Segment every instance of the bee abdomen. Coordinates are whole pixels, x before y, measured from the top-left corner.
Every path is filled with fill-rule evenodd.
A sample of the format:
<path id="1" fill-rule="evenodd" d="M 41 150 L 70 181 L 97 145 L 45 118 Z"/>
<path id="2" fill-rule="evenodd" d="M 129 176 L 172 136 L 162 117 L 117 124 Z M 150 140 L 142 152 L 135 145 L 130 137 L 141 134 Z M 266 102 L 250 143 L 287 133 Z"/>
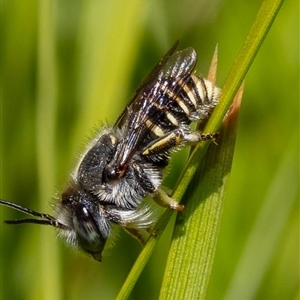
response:
<path id="1" fill-rule="evenodd" d="M 191 75 L 184 80 L 180 79 L 172 86 L 170 81 L 174 82 L 174 78 L 170 78 L 168 81 L 169 84 L 160 84 L 160 90 L 161 96 L 157 101 L 152 103 L 150 118 L 147 120 L 146 125 L 154 136 L 159 138 L 163 136 L 168 132 L 180 127 L 188 125 L 193 121 L 200 121 L 208 118 L 208 117 L 218 102 L 220 94 L 220 89 L 211 82 L 199 76 Z"/>
<path id="2" fill-rule="evenodd" d="M 181 97 L 186 104 L 189 108 L 189 112 L 187 116 L 191 121 L 196 120 L 194 121 L 199 121 L 207 118 L 210 114 L 218 102 L 220 94 L 220 89 L 213 84 L 213 83 L 208 80 L 196 75 L 191 75 L 187 79 L 182 87 L 181 93 Z"/>

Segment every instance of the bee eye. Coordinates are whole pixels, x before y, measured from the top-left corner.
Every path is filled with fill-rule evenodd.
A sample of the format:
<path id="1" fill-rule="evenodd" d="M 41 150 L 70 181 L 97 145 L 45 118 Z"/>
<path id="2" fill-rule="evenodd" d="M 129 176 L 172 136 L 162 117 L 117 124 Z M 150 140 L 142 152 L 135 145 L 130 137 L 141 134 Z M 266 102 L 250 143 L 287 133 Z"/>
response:
<path id="1" fill-rule="evenodd" d="M 82 249 L 93 256 L 97 260 L 101 261 L 102 256 L 101 255 L 106 242 L 106 238 L 102 234 L 100 230 L 101 227 L 97 223 L 87 208 L 82 204 L 77 204 L 73 217 L 73 221 L 74 227 L 79 244 Z"/>

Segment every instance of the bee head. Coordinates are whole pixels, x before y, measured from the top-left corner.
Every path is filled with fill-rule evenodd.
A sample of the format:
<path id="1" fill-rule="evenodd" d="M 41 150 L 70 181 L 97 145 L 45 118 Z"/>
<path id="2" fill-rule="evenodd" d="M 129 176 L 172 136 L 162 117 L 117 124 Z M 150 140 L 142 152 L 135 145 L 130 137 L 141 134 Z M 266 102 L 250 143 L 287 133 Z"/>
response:
<path id="1" fill-rule="evenodd" d="M 106 218 L 105 213 L 95 196 L 79 188 L 76 184 L 73 184 L 63 192 L 59 201 L 56 205 L 55 212 L 55 217 L 47 214 L 37 212 L 33 210 L 17 205 L 17 204 L 0 199 L 0 204 L 14 209 L 35 217 L 36 218 L 30 218 L 10 220 L 6 220 L 5 223 L 15 225 L 29 223 L 52 226 L 59 230 L 59 235 L 70 244 L 81 249 L 92 256 L 95 260 L 100 261 L 102 260 L 102 253 L 107 239 L 110 235 L 111 227 L 108 219 Z"/>
<path id="2" fill-rule="evenodd" d="M 67 242 L 79 247 L 87 253 L 93 256 L 95 260 L 101 261 L 102 257 L 102 252 L 106 243 L 107 238 L 110 236 L 110 225 L 100 204 L 98 199 L 93 195 L 81 189 L 76 185 L 72 185 L 62 193 L 61 198 L 56 207 L 56 213 L 57 219 L 60 223 L 65 224 L 67 229 L 59 232 L 60 235 L 67 240 Z"/>

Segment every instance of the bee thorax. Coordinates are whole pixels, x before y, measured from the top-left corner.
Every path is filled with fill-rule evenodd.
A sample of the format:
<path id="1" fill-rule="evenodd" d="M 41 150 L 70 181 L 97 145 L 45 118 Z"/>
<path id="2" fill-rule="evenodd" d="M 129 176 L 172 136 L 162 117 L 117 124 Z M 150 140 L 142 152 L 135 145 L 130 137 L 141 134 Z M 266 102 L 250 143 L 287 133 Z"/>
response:
<path id="1" fill-rule="evenodd" d="M 160 169 L 154 168 L 151 164 L 142 163 L 133 161 L 124 174 L 120 178 L 116 178 L 107 182 L 105 181 L 97 191 L 97 195 L 100 201 L 112 203 L 120 207 L 133 209 L 137 207 L 142 201 L 144 197 L 148 194 L 154 193 L 161 183 L 162 177 Z"/>

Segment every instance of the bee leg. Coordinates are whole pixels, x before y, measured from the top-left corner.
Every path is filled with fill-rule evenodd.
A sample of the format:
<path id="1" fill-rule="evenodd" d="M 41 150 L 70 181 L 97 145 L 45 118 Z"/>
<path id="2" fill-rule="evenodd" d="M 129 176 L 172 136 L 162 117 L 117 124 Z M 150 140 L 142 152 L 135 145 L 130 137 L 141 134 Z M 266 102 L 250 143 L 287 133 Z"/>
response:
<path id="1" fill-rule="evenodd" d="M 166 192 L 160 189 L 159 188 L 153 198 L 157 204 L 158 204 L 161 206 L 166 207 L 179 211 L 183 211 L 184 207 L 184 205 L 182 205 L 175 201 L 175 200 L 168 196 Z"/>
<path id="2" fill-rule="evenodd" d="M 151 155 L 161 153 L 166 151 L 175 146 L 180 144 L 182 142 L 183 138 L 183 134 L 182 130 L 178 129 L 172 131 L 167 134 L 156 139 L 150 143 L 143 149 L 142 154 L 145 155 Z"/>
<path id="3" fill-rule="evenodd" d="M 216 137 L 217 137 L 218 133 L 204 133 L 189 131 L 185 131 L 179 128 L 178 128 L 165 135 L 156 139 L 145 147 L 141 153 L 146 156 L 149 155 L 153 155 L 164 152 L 168 150 L 173 147 L 177 146 L 183 143 L 193 144 L 198 142 L 207 140 L 211 140 L 215 141 Z"/>
<path id="4" fill-rule="evenodd" d="M 146 231 L 152 236 L 156 236 L 157 234 L 156 235 L 156 230 L 152 228 L 147 228 Z"/>
<path id="5" fill-rule="evenodd" d="M 188 142 L 186 143 L 193 144 L 202 141 L 211 140 L 215 143 L 216 139 L 218 135 L 218 133 L 212 133 L 188 132 L 189 133 L 185 133 L 183 137 L 183 141 Z"/>
<path id="6" fill-rule="evenodd" d="M 144 246 L 146 242 L 146 240 L 143 236 L 142 232 L 139 230 L 135 228 L 129 227 L 125 227 L 124 225 L 124 230 L 135 238 Z"/>

